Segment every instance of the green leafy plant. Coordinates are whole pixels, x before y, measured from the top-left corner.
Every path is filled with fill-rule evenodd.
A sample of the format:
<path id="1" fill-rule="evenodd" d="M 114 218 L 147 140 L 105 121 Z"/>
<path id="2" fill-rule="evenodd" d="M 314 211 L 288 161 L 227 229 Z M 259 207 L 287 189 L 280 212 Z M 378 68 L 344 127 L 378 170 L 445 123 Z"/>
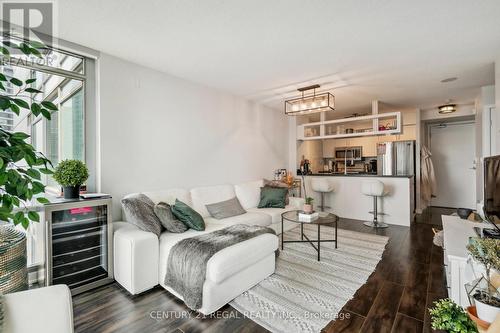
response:
<path id="1" fill-rule="evenodd" d="M 434 307 L 428 310 L 431 316 L 431 325 L 434 330 L 443 330 L 447 332 L 470 333 L 478 332 L 476 325 L 467 314 L 464 309 L 455 303 L 450 299 L 441 299 L 441 300 L 434 302 Z"/>
<path id="2" fill-rule="evenodd" d="M 39 216 L 37 212 L 27 207 L 26 203 L 39 194 L 44 193 L 45 187 L 41 181 L 41 174 L 52 174 L 52 163 L 41 153 L 36 151 L 34 147 L 26 141 L 30 136 L 22 132 L 11 132 L 0 124 L 0 220 L 12 222 L 16 225 L 21 224 L 24 228 L 28 228 L 30 221 L 39 222 Z M 30 78 L 24 81 L 15 77 L 8 77 L 0 73 L 0 112 L 12 111 L 18 116 L 23 108 L 35 117 L 39 115 L 50 120 L 51 113 L 57 111 L 57 107 L 52 102 L 35 99 L 42 91 L 36 88 L 36 78 Z M 35 56 L 39 58 L 44 58 L 43 52 L 48 49 L 41 43 L 37 41 L 30 41 L 16 42 L 5 37 L 0 42 L 0 51 L 3 63 L 8 63 L 12 59 L 11 54 L 13 50 L 20 50 L 26 57 Z M 43 203 L 49 202 L 46 198 L 38 197 L 38 202 Z M 11 93 L 10 87 L 14 88 Z"/>
<path id="3" fill-rule="evenodd" d="M 88 178 L 88 170 L 86 166 L 82 161 L 78 160 L 62 160 L 58 165 L 55 170 L 53 177 L 61 186 L 78 186 L 83 184 Z"/>
<path id="4" fill-rule="evenodd" d="M 310 197 L 306 197 L 305 200 L 305 204 L 310 205 L 313 203 L 314 199 L 315 198 Z"/>
<path id="5" fill-rule="evenodd" d="M 485 269 L 485 278 L 487 282 L 487 286 L 486 290 L 478 292 L 475 296 L 476 298 L 485 303 L 498 307 L 500 307 L 500 299 L 495 296 L 496 291 L 491 282 L 491 270 L 494 269 L 500 271 L 500 239 L 484 238 L 479 238 L 475 237 L 470 239 L 467 249 L 473 258 L 475 260 L 483 265 Z"/>

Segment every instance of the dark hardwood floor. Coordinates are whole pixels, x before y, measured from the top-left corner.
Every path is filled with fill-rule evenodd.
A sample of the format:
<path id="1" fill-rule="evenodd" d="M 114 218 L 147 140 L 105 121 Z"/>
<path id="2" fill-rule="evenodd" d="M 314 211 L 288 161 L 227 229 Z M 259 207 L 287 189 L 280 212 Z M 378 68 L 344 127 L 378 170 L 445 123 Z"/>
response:
<path id="1" fill-rule="evenodd" d="M 417 217 L 411 227 L 392 226 L 378 231 L 363 226 L 361 221 L 341 220 L 338 228 L 389 236 L 390 239 L 382 258 L 375 271 L 349 302 L 344 307 L 342 312 L 349 315 L 349 319 L 338 320 L 327 325 L 324 332 L 395 332 L 432 332 L 427 309 L 431 306 L 433 301 L 447 296 L 446 292 L 442 249 L 432 244 L 433 233 L 432 227 L 441 228 L 440 214 L 450 214 L 453 210 L 442 208 L 432 208 Z M 139 332 L 143 333 L 156 332 L 268 332 L 227 305 L 214 315 L 207 318 L 199 318 L 180 301 L 160 287 L 136 296 L 132 296 L 115 283 L 73 297 L 76 332 Z"/>

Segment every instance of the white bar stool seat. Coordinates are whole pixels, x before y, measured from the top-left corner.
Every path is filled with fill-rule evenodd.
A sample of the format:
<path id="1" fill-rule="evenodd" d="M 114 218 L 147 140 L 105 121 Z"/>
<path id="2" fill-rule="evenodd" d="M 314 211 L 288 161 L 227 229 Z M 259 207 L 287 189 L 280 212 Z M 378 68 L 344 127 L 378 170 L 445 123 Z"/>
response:
<path id="1" fill-rule="evenodd" d="M 321 211 L 324 211 L 326 207 L 327 208 L 332 208 L 324 204 L 325 195 L 333 191 L 334 189 L 333 185 L 326 177 L 322 178 L 312 178 L 311 181 L 311 186 L 313 191 L 318 192 L 320 193 L 321 197 L 321 205 L 317 207 L 319 207 Z"/>
<path id="2" fill-rule="evenodd" d="M 378 212 L 378 198 L 386 195 L 384 187 L 384 183 L 378 180 L 368 180 L 363 182 L 361 190 L 363 194 L 369 196 L 373 197 L 373 211 L 369 212 L 369 213 L 373 214 L 373 221 L 365 222 L 364 221 L 364 225 L 369 226 L 375 228 L 385 228 L 389 226 L 383 222 L 378 222 L 378 216 L 384 214 Z"/>

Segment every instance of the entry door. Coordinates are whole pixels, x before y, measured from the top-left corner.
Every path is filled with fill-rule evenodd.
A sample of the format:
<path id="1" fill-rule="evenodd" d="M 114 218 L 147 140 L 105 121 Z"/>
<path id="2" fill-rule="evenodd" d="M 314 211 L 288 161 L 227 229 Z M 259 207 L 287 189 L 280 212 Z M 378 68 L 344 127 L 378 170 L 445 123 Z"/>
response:
<path id="1" fill-rule="evenodd" d="M 444 125 L 435 125 L 431 126 L 430 146 L 437 184 L 437 196 L 431 200 L 432 206 L 436 206 L 457 208 L 461 207 L 474 209 L 476 205 L 475 143 L 475 132 L 474 123 L 470 122 L 466 123 L 448 123 Z"/>

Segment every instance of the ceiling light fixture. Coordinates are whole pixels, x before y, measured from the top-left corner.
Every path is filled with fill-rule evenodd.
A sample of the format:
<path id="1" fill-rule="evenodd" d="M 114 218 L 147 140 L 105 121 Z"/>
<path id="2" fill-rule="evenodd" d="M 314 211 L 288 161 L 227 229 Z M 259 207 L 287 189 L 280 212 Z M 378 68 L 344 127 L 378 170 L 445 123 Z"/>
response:
<path id="1" fill-rule="evenodd" d="M 335 111 L 335 99 L 333 95 L 328 92 L 320 93 L 316 94 L 316 89 L 320 87 L 320 85 L 317 84 L 297 89 L 301 94 L 301 96 L 293 99 L 285 100 L 285 115 L 300 115 L 320 112 L 331 111 Z M 312 89 L 312 94 L 308 94 L 305 92 L 311 91 Z"/>
<path id="2" fill-rule="evenodd" d="M 440 115 L 441 114 L 447 114 L 452 113 L 456 111 L 456 104 L 447 104 L 438 107 Z"/>

